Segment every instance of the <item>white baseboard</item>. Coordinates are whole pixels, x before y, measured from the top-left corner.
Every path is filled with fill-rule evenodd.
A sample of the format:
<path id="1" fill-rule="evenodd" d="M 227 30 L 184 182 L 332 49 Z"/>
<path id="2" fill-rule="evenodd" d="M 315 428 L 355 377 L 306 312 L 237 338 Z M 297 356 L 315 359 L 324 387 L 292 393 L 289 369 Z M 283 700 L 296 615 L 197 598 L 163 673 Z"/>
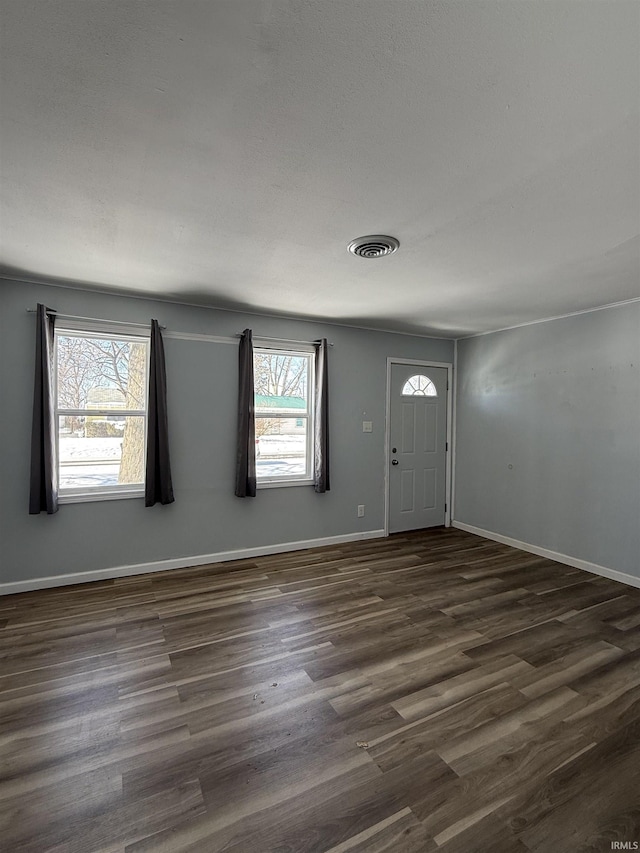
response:
<path id="1" fill-rule="evenodd" d="M 538 546 L 523 542 L 503 535 L 454 520 L 452 526 L 467 532 L 528 552 L 580 569 L 638 588 L 640 588 L 640 577 L 635 576 L 557 552 Z"/>
<path id="2" fill-rule="evenodd" d="M 83 572 L 58 575 L 0 584 L 0 595 L 6 595 L 41 589 L 133 576 L 142 574 L 244 559 L 343 543 L 385 537 L 385 530 L 379 529 L 307 540 L 221 552 L 204 555 L 190 556 Z"/>

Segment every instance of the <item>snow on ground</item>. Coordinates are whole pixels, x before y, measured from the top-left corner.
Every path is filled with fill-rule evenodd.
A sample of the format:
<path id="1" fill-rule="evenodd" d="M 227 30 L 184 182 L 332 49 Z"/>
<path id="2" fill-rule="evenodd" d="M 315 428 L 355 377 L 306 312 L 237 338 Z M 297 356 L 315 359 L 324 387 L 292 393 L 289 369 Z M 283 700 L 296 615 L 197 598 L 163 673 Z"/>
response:
<path id="1" fill-rule="evenodd" d="M 59 440 L 60 464 L 60 488 L 66 488 L 88 486 L 98 487 L 117 484 L 121 454 L 122 438 L 115 437 L 105 438 L 86 438 L 73 436 L 61 436 Z M 305 437 L 301 434 L 291 436 L 264 436 L 259 439 L 259 456 L 256 461 L 257 474 L 264 477 L 285 476 L 295 476 L 304 474 Z"/>
<path id="2" fill-rule="evenodd" d="M 91 460 L 98 461 L 119 459 L 121 455 L 122 437 L 94 438 L 88 438 L 73 436 L 60 436 L 59 442 L 60 462 L 83 460 Z M 304 457 L 306 440 L 304 435 L 269 435 L 260 437 L 258 445 L 260 456 L 268 458 L 278 458 L 285 455 Z"/>
<path id="3" fill-rule="evenodd" d="M 277 458 L 283 456 L 295 456 L 304 457 L 305 452 L 306 438 L 303 433 L 294 435 L 265 435 L 260 437 L 258 441 L 258 450 L 261 457 Z"/>
<path id="4" fill-rule="evenodd" d="M 74 461 L 82 459 L 101 460 L 107 460 L 120 459 L 122 442 L 122 437 L 92 438 L 60 436 L 59 443 L 59 450 L 60 462 Z"/>

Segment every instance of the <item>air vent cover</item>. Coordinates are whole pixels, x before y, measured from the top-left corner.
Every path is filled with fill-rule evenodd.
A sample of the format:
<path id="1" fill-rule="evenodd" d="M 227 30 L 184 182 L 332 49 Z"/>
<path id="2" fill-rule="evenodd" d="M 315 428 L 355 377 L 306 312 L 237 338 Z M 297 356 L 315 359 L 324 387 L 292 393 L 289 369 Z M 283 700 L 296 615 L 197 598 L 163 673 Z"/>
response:
<path id="1" fill-rule="evenodd" d="M 370 235 L 354 239 L 348 246 L 348 250 L 355 255 L 364 258 L 379 258 L 394 253 L 400 245 L 398 240 L 394 237 L 382 235 Z"/>

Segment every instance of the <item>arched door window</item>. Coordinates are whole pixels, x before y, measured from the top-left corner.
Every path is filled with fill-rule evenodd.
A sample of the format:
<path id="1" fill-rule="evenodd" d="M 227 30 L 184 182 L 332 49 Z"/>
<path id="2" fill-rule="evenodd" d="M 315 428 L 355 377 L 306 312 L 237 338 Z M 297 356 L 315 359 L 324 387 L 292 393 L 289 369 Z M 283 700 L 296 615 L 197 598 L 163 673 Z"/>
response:
<path id="1" fill-rule="evenodd" d="M 433 382 L 425 375 L 418 374 L 409 378 L 405 383 L 402 389 L 402 396 L 429 396 L 433 397 L 437 396 L 437 391 Z"/>

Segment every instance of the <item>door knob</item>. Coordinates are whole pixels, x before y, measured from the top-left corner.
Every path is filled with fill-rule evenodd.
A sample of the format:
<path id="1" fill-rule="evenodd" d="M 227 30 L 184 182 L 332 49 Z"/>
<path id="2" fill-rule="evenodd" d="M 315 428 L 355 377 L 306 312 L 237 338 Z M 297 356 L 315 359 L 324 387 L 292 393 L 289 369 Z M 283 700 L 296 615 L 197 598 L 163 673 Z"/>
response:
<path id="1" fill-rule="evenodd" d="M 397 459 L 393 459 L 391 463 L 392 465 L 397 466 L 399 463 Z"/>

